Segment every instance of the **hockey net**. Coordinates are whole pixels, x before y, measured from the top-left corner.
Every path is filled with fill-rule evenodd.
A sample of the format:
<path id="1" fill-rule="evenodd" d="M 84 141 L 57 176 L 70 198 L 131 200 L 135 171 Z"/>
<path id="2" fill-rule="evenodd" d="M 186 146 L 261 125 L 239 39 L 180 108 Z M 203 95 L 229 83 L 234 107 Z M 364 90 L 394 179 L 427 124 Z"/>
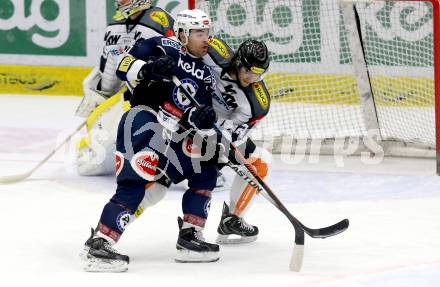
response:
<path id="1" fill-rule="evenodd" d="M 272 98 L 271 111 L 252 135 L 255 139 L 274 140 L 283 144 L 274 146 L 275 151 L 286 152 L 286 147 L 294 151 L 297 144 L 316 140 L 322 142 L 319 153 L 334 153 L 335 143 L 360 142 L 358 151 L 363 149 L 372 150 L 364 144 L 365 137 L 373 137 L 384 149 L 386 153 L 413 156 L 434 156 L 436 144 L 436 126 L 435 97 L 436 91 L 434 66 L 439 64 L 434 56 L 438 52 L 433 43 L 438 42 L 438 0 L 421 1 L 273 0 L 211 0 L 195 2 L 195 6 L 207 12 L 213 21 L 216 35 L 223 39 L 235 49 L 246 39 L 253 38 L 265 41 L 271 53 L 271 66 L 265 80 Z"/>

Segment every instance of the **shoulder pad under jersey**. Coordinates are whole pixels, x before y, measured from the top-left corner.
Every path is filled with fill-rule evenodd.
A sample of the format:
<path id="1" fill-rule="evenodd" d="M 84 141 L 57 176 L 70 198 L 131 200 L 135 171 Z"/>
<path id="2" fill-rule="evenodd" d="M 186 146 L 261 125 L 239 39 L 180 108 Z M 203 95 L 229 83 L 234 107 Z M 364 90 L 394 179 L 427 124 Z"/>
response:
<path id="1" fill-rule="evenodd" d="M 209 45 L 208 49 L 208 53 L 211 57 L 215 63 L 223 69 L 228 67 L 234 54 L 234 51 L 222 40 L 218 38 L 214 37 L 215 38 L 210 39 L 208 43 Z"/>
<path id="2" fill-rule="evenodd" d="M 269 112 L 270 106 L 270 95 L 263 81 L 259 81 L 252 84 L 245 88 L 244 91 L 248 99 L 249 103 L 251 107 L 252 115 L 252 120 L 258 120 L 265 116 Z"/>
<path id="3" fill-rule="evenodd" d="M 117 16 L 113 17 L 111 22 L 108 25 L 108 26 L 120 24 L 124 24 L 126 19 L 121 16 L 122 17 L 115 17 Z"/>
<path id="4" fill-rule="evenodd" d="M 142 16 L 138 23 L 140 25 L 142 25 L 152 29 L 165 36 L 169 37 L 174 35 L 173 28 L 174 23 L 174 19 L 164 10 L 158 7 L 154 7 L 147 10 Z"/>

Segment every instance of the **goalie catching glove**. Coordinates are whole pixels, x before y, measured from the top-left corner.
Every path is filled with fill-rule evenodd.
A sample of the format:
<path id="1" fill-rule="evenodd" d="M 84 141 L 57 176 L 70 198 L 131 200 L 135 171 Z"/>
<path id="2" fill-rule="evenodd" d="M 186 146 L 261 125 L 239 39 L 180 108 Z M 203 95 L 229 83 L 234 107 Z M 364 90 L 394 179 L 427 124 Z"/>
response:
<path id="1" fill-rule="evenodd" d="M 98 68 L 95 67 L 88 75 L 83 82 L 83 97 L 80 103 L 75 112 L 76 115 L 80 117 L 87 118 L 92 112 L 95 108 L 107 99 L 113 95 L 109 92 L 99 91 L 97 88 L 101 80 L 101 75 Z"/>

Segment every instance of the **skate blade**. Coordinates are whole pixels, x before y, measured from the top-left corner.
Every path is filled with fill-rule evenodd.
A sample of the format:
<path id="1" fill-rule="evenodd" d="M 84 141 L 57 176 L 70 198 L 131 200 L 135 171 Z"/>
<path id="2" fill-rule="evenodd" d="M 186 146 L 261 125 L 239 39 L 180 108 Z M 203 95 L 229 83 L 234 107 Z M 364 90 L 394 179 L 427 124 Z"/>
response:
<path id="1" fill-rule="evenodd" d="M 85 261 L 84 270 L 88 272 L 112 272 L 117 273 L 124 272 L 128 270 L 128 263 L 124 261 L 120 260 L 113 260 L 96 258 L 92 257 L 88 257 Z"/>
<path id="2" fill-rule="evenodd" d="M 253 242 L 257 240 L 257 236 L 258 235 L 245 237 L 241 236 L 233 238 L 228 238 L 233 235 L 223 235 L 219 234 L 216 240 L 216 243 L 219 244 L 244 244 Z M 239 236 L 234 234 L 233 236 Z"/>
<path id="3" fill-rule="evenodd" d="M 175 257 L 175 261 L 179 263 L 206 263 L 215 262 L 219 260 L 220 259 L 219 254 L 219 252 L 196 252 L 185 249 L 177 250 L 177 252 Z"/>

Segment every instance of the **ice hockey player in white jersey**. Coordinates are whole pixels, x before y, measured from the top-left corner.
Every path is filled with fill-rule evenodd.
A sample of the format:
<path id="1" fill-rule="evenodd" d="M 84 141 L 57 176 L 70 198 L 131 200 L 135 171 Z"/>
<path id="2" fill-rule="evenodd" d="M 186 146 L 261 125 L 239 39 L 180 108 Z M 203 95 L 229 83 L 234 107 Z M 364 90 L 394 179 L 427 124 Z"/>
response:
<path id="1" fill-rule="evenodd" d="M 270 97 L 261 76 L 268 70 L 270 61 L 267 47 L 263 42 L 252 40 L 247 40 L 240 45 L 236 53 L 223 41 L 217 38 L 212 38 L 209 43 L 208 53 L 204 58 L 204 62 L 213 70 L 216 77 L 217 87 L 213 102 L 213 106 L 218 118 L 218 125 L 230 131 L 233 143 L 242 150 L 245 157 L 255 168 L 259 177 L 264 178 L 267 174 L 268 168 L 267 164 L 271 156 L 269 152 L 256 146 L 248 136 L 249 131 L 268 114 L 270 106 Z M 258 228 L 245 222 L 243 217 L 254 197 L 256 190 L 249 185 L 240 177 L 236 175 L 231 186 L 229 206 L 224 202 L 222 217 L 218 229 L 217 243 L 223 244 L 252 242 L 257 239 Z"/>
<path id="2" fill-rule="evenodd" d="M 105 32 L 102 52 L 99 67 L 95 67 L 83 82 L 84 96 L 76 111 L 76 115 L 87 118 L 87 135 L 78 143 L 77 160 L 77 168 L 80 175 L 102 175 L 115 173 L 115 160 L 114 156 L 117 126 L 122 115 L 129 108 L 129 104 L 124 101 L 124 82 L 117 78 L 116 73 L 118 58 L 123 53 L 139 39 L 143 38 L 147 39 L 159 35 L 170 37 L 174 36 L 174 20 L 167 12 L 158 7 L 151 7 L 151 0 L 115 0 L 117 12 L 112 23 L 108 25 Z"/>

